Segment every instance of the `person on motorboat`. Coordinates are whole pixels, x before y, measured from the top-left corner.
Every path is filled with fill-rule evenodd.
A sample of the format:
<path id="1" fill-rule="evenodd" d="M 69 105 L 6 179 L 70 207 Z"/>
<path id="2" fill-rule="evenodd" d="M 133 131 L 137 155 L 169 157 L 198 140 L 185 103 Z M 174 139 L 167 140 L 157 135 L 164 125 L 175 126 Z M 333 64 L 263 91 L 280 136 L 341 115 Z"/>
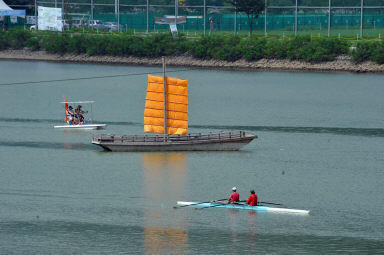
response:
<path id="1" fill-rule="evenodd" d="M 73 115 L 74 117 L 75 113 L 72 106 L 69 106 L 67 110 L 67 114 L 72 117 Z"/>
<path id="2" fill-rule="evenodd" d="M 82 106 L 80 105 L 79 104 L 75 110 L 76 115 L 81 115 L 85 113 L 87 113 L 87 112 L 82 110 Z"/>
<path id="3" fill-rule="evenodd" d="M 250 190 L 251 195 L 249 196 L 247 201 L 246 202 L 248 205 L 253 206 L 257 206 L 258 204 L 258 199 L 257 195 L 256 195 L 254 190 L 252 190 L 254 189 Z"/>
<path id="4" fill-rule="evenodd" d="M 84 118 L 83 114 L 88 112 L 82 110 L 82 106 L 80 105 L 78 105 L 75 111 L 75 115 L 77 116 L 75 116 L 80 124 L 85 124 Z"/>
<path id="5" fill-rule="evenodd" d="M 237 188 L 235 187 L 232 188 L 232 193 L 229 197 L 228 199 L 228 203 L 235 204 L 237 204 L 239 202 L 240 198 L 239 193 L 237 193 Z"/>
<path id="6" fill-rule="evenodd" d="M 79 119 L 80 124 L 86 124 L 86 122 L 82 114 L 81 116 L 80 114 Z"/>
<path id="7" fill-rule="evenodd" d="M 67 110 L 67 115 L 69 115 L 69 117 L 68 124 L 71 125 L 75 125 L 77 122 L 78 124 L 78 122 L 75 117 L 75 111 L 74 111 L 72 106 L 69 106 Z"/>

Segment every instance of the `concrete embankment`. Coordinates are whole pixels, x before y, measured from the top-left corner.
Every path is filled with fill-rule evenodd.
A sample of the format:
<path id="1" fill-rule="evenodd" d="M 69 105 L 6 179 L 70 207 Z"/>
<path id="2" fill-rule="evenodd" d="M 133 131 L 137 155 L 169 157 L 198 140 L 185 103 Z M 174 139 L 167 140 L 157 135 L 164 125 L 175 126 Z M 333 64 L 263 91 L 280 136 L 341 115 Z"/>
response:
<path id="1" fill-rule="evenodd" d="M 244 60 L 239 60 L 234 62 L 230 62 L 218 60 L 199 60 L 187 55 L 181 56 L 167 56 L 167 65 L 172 66 L 180 66 L 202 68 L 217 68 L 259 70 L 282 71 L 306 71 L 329 72 L 353 72 L 358 73 L 363 72 L 380 73 L 384 73 L 384 65 L 380 65 L 372 62 L 366 62 L 358 64 L 353 64 L 350 60 L 350 56 L 339 56 L 335 61 L 319 63 L 309 63 L 302 61 L 279 60 L 263 59 L 256 61 L 249 62 Z M 43 61 L 82 63 L 112 64 L 127 65 L 146 65 L 150 66 L 157 65 L 161 65 L 161 58 L 150 58 L 103 56 L 89 56 L 85 54 L 76 55 L 72 54 L 58 55 L 60 54 L 50 54 L 43 51 L 15 50 L 5 50 L 0 52 L 0 59 L 5 60 L 20 60 Z"/>

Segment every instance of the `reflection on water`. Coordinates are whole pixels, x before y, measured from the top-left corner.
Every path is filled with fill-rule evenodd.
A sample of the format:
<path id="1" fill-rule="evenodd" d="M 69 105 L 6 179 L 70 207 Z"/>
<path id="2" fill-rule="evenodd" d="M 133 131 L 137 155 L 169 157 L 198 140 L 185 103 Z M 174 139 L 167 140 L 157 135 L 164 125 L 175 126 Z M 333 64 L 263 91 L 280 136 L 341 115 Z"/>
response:
<path id="1" fill-rule="evenodd" d="M 249 251 L 252 253 L 256 252 L 256 221 L 257 213 L 254 211 L 249 211 L 248 214 L 248 225 L 249 241 L 248 243 L 249 247 Z"/>
<path id="2" fill-rule="evenodd" d="M 186 163 L 186 154 L 182 153 L 144 153 L 142 157 L 144 177 L 145 189 L 144 193 L 148 201 L 153 201 L 153 207 L 150 207 L 145 210 L 144 234 L 144 249 L 146 254 L 184 254 L 185 252 L 188 239 L 185 223 L 182 219 L 178 219 L 165 214 L 173 213 L 168 210 L 164 210 L 163 205 L 159 205 L 158 202 L 166 200 L 174 203 L 177 195 L 184 194 L 183 188 L 185 187 L 187 170 Z"/>

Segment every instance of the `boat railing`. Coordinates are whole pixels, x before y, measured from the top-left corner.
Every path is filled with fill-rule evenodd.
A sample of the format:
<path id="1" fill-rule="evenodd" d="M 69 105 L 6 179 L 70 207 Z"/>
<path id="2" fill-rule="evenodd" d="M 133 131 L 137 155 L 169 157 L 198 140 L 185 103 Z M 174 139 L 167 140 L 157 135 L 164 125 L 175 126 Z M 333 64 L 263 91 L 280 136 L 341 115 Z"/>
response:
<path id="1" fill-rule="evenodd" d="M 216 141 L 232 139 L 237 139 L 245 137 L 245 131 L 230 131 L 228 132 L 211 133 L 203 134 L 199 133 L 195 134 L 179 135 L 166 135 L 164 140 L 164 135 L 128 135 L 118 136 L 109 134 L 105 134 L 97 135 L 93 137 L 93 141 L 100 142 L 115 143 L 138 142 L 160 142 L 169 141 L 173 142 L 196 141 Z"/>

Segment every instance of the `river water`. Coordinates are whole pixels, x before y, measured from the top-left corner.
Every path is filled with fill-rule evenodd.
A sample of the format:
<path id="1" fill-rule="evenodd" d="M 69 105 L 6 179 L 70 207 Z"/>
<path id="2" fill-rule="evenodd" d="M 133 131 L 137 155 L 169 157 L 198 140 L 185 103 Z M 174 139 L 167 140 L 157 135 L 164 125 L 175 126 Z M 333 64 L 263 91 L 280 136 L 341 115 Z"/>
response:
<path id="1" fill-rule="evenodd" d="M 118 66 L 32 62 L 0 61 L 0 254 L 245 254 L 249 253 L 292 254 L 298 253 L 309 254 L 384 254 L 384 114 L 384 76 L 372 74 L 262 72 L 203 70 L 191 70 L 170 67 L 168 75 L 189 80 L 190 133 L 238 129 L 256 134 L 259 138 L 237 152 L 119 153 L 105 152 L 90 143 L 93 134 L 101 133 L 122 134 L 142 134 L 143 113 L 146 85 L 146 73 L 161 72 L 161 67 Z M 311 210 L 308 216 L 234 210 L 215 208 L 196 210 L 190 207 L 174 209 L 176 201 L 204 201 L 227 198 L 233 186 L 237 186 L 241 199 L 246 199 L 251 188 L 255 189 L 261 201 L 281 203 L 290 208 Z M 63 94 L 70 100 L 95 100 L 93 115 L 96 122 L 109 124 L 105 131 L 65 131 L 52 128 L 63 122 Z M 111 78 L 83 79 L 78 78 L 123 75 Z M 28 81 L 36 83 L 19 84 Z"/>

